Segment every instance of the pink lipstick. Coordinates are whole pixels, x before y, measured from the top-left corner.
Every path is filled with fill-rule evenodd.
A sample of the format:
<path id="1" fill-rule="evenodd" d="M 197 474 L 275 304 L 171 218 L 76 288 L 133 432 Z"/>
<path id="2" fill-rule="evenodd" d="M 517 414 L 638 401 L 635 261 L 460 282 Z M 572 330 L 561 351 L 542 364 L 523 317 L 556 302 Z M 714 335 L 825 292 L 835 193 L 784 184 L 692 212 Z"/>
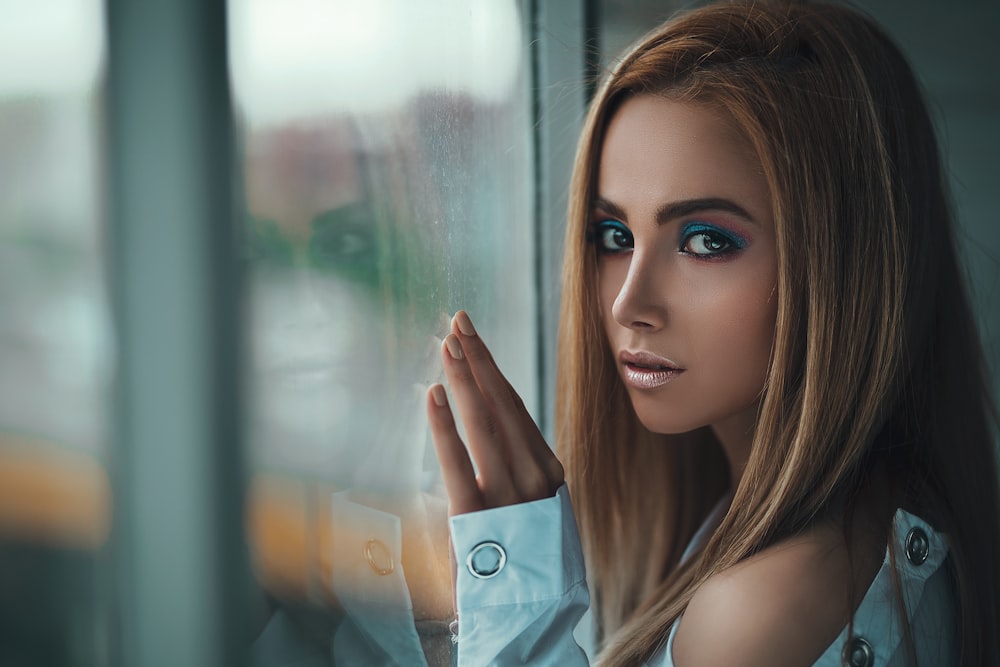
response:
<path id="1" fill-rule="evenodd" d="M 624 369 L 623 378 L 627 384 L 635 388 L 648 390 L 658 388 L 668 383 L 680 375 L 685 370 L 670 360 L 647 352 L 636 352 L 622 351 L 619 357 Z"/>

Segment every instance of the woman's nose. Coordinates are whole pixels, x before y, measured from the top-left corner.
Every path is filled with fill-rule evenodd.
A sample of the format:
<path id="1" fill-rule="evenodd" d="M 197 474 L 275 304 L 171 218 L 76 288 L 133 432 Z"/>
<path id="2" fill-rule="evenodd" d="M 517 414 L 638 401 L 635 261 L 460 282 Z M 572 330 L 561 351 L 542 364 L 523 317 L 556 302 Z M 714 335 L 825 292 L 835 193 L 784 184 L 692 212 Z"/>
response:
<path id="1" fill-rule="evenodd" d="M 338 305 L 343 306 L 345 287 L 312 269 L 299 267 L 294 270 L 289 282 L 287 295 L 289 314 L 287 325 L 306 329 L 317 328 L 325 329 L 335 322 L 335 314 Z"/>
<path id="2" fill-rule="evenodd" d="M 616 322 L 627 328 L 652 331 L 665 327 L 667 314 L 665 285 L 662 267 L 657 266 L 655 258 L 637 253 L 633 253 L 626 275 L 612 306 L 612 314 Z"/>

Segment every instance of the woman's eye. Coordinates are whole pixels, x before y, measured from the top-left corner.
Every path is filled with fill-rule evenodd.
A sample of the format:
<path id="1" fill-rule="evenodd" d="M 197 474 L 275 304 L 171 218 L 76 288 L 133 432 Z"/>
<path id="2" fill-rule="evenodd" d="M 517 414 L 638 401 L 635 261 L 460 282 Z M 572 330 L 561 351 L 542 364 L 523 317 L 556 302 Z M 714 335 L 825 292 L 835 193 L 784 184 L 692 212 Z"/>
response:
<path id="1" fill-rule="evenodd" d="M 729 241 L 722 236 L 704 232 L 689 236 L 684 245 L 684 250 L 692 254 L 716 254 L 727 250 L 731 245 Z"/>
<path id="2" fill-rule="evenodd" d="M 323 213 L 314 219 L 308 244 L 308 254 L 311 267 L 316 270 L 329 272 L 357 283 L 376 285 L 379 279 L 378 266 L 379 249 L 372 215 L 369 209 L 362 205 L 353 205 Z"/>
<path id="3" fill-rule="evenodd" d="M 619 253 L 633 248 L 634 240 L 631 231 L 622 223 L 615 221 L 604 221 L 594 225 L 591 234 L 591 241 L 596 244 L 600 253 Z"/>
<path id="4" fill-rule="evenodd" d="M 347 229 L 349 230 L 341 230 L 339 234 L 331 234 L 324 238 L 314 240 L 313 246 L 314 254 L 332 261 L 343 260 L 349 261 L 363 256 L 373 249 L 373 241 L 369 234 Z"/>
<path id="5" fill-rule="evenodd" d="M 374 225 L 370 213 L 363 206 L 353 205 L 326 212 L 318 216 L 312 223 L 312 232 L 309 242 L 309 250 L 311 258 L 318 268 L 346 263 L 361 264 L 374 262 L 376 251 L 376 242 L 374 236 Z"/>
<path id="6" fill-rule="evenodd" d="M 738 239 L 723 231 L 707 225 L 694 224 L 686 226 L 682 233 L 682 240 L 680 250 L 683 253 L 700 256 L 707 256 L 720 255 L 745 248 L 746 244 L 742 239 Z"/>

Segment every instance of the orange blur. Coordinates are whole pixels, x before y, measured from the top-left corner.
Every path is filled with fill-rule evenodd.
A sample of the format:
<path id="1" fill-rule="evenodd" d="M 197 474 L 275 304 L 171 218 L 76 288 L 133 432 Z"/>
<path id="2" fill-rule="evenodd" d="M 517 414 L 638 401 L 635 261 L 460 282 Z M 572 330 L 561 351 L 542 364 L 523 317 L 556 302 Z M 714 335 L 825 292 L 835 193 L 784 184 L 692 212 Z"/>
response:
<path id="1" fill-rule="evenodd" d="M 104 465 L 92 456 L 39 439 L 3 433 L 0 437 L 0 539 L 65 549 L 96 551 L 105 545 L 111 532 L 112 498 L 110 478 Z M 262 587 L 277 597 L 321 608 L 337 604 L 328 587 L 334 536 L 330 497 L 337 489 L 318 480 L 308 480 L 281 473 L 260 473 L 253 475 L 248 486 L 245 507 L 245 527 L 254 570 Z M 402 522 L 403 551 L 402 559 L 416 619 L 444 619 L 452 614 L 445 501 L 431 496 L 420 496 Z M 340 535 L 336 538 L 364 545 L 367 535 Z"/>

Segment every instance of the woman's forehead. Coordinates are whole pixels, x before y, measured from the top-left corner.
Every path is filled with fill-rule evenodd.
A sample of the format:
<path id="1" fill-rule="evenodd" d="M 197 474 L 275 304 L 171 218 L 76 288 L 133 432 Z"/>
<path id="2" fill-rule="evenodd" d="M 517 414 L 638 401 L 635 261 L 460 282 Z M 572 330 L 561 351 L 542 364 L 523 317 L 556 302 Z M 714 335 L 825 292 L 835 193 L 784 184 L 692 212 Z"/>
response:
<path id="1" fill-rule="evenodd" d="M 770 198 L 766 180 L 753 148 L 726 113 L 706 104 L 678 101 L 654 95 L 638 95 L 623 102 L 609 120 L 598 158 L 597 189 L 596 196 L 613 202 L 659 205 L 665 201 L 711 197 L 721 197 L 739 202 L 757 218 L 770 219 Z"/>

